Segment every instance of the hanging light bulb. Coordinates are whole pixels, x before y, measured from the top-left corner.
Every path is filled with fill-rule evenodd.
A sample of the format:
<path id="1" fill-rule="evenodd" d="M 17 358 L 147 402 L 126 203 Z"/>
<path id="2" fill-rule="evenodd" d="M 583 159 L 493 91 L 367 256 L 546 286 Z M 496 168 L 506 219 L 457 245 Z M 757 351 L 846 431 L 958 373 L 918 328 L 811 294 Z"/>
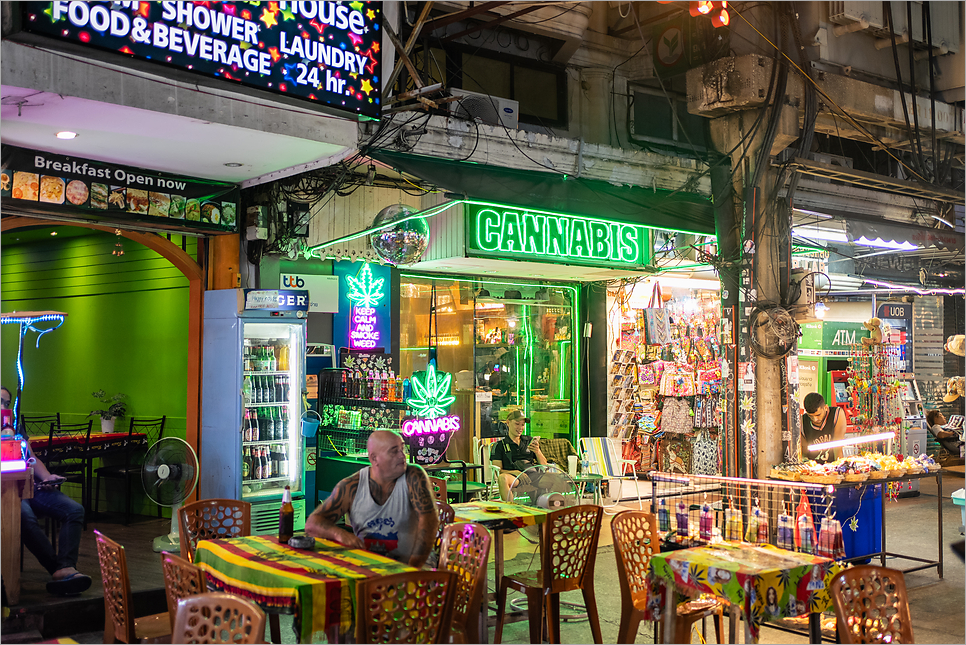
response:
<path id="1" fill-rule="evenodd" d="M 112 251 L 112 255 L 118 257 L 123 256 L 125 252 L 123 246 L 121 242 L 121 236 L 122 234 L 120 229 L 116 229 L 115 232 L 116 238 L 116 242 L 114 250 Z"/>
<path id="2" fill-rule="evenodd" d="M 814 314 L 816 318 L 820 319 L 824 319 L 826 314 L 829 309 L 823 302 L 819 301 L 814 304 Z"/>

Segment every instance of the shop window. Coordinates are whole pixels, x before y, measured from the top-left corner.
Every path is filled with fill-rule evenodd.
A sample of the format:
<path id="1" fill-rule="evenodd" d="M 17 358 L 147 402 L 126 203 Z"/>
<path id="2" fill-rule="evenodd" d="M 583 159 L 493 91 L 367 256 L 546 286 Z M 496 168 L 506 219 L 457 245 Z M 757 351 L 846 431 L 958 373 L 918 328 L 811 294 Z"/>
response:
<path id="1" fill-rule="evenodd" d="M 629 125 L 631 138 L 635 141 L 667 146 L 690 151 L 705 152 L 707 149 L 707 119 L 688 113 L 686 97 L 669 92 L 665 94 L 660 88 L 648 88 L 637 86 L 631 86 L 632 100 Z"/>

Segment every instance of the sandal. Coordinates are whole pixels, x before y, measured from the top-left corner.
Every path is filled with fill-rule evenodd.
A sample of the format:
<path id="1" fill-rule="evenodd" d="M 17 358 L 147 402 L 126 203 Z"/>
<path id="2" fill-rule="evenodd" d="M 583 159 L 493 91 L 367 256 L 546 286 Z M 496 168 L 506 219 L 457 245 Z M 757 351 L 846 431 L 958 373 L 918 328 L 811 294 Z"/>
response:
<path id="1" fill-rule="evenodd" d="M 78 594 L 90 588 L 93 580 L 88 576 L 81 573 L 77 572 L 60 580 L 54 580 L 47 583 L 46 588 L 49 593 L 62 596 Z"/>

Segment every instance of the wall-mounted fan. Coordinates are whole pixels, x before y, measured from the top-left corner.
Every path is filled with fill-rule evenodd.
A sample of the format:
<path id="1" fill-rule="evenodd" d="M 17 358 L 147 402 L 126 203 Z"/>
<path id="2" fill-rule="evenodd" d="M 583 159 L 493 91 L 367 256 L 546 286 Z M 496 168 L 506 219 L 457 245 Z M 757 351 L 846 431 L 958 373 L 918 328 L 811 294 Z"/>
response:
<path id="1" fill-rule="evenodd" d="M 147 451 L 142 470 L 142 482 L 146 495 L 159 506 L 166 506 L 172 508 L 170 533 L 154 539 L 153 548 L 154 552 L 180 552 L 180 545 L 178 523 L 179 510 L 184 501 L 191 495 L 197 484 L 199 476 L 199 465 L 196 453 L 186 441 L 175 437 L 166 437 L 157 442 Z"/>

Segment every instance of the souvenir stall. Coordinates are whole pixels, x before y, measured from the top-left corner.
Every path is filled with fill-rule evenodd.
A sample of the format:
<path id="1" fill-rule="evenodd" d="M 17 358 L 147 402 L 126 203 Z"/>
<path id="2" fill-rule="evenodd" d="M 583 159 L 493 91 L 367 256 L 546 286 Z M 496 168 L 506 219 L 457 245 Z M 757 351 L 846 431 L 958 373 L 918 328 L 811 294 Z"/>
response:
<path id="1" fill-rule="evenodd" d="M 716 290 L 689 288 L 685 280 L 672 288 L 655 281 L 616 284 L 611 290 L 609 389 L 609 435 L 624 439 L 624 458 L 635 460 L 638 473 L 657 469 L 669 473 L 714 475 L 720 472 L 718 433 L 721 422 L 719 391 L 721 379 L 720 348 L 716 334 L 719 320 L 719 302 Z"/>

